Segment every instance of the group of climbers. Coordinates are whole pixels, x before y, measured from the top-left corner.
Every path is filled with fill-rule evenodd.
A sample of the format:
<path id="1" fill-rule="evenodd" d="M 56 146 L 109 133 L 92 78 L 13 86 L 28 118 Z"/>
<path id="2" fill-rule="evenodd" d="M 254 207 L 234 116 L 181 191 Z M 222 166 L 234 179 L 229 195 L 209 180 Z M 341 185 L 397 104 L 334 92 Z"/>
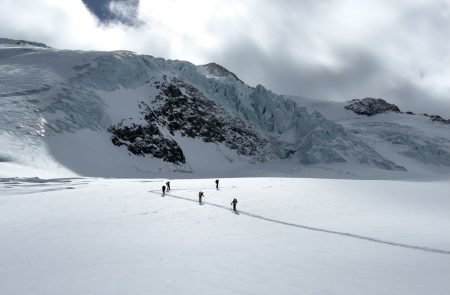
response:
<path id="1" fill-rule="evenodd" d="M 165 185 L 162 186 L 162 192 L 164 196 L 167 190 L 168 193 L 170 190 L 170 181 L 167 181 Z M 236 198 L 234 198 L 232 202 L 229 204 L 233 206 L 233 211 L 237 212 L 236 206 L 238 202 Z M 200 204 L 202 204 L 202 199 L 204 196 L 204 194 L 201 190 L 198 194 L 198 199 Z M 217 191 L 219 188 L 219 179 L 217 179 L 215 181 Z"/>

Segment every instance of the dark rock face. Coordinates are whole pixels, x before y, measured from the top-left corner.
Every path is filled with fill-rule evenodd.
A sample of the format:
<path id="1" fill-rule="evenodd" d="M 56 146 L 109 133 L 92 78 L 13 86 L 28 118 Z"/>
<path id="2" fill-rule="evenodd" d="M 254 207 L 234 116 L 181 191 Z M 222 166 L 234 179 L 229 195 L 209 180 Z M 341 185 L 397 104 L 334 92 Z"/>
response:
<path id="1" fill-rule="evenodd" d="M 433 122 L 437 122 L 445 124 L 450 124 L 450 119 L 445 119 L 438 115 L 431 115 L 429 116 Z"/>
<path id="2" fill-rule="evenodd" d="M 400 112 L 400 109 L 395 105 L 389 103 L 382 99 L 378 98 L 379 99 L 373 98 L 368 97 L 363 99 L 352 99 L 346 107 L 345 105 L 345 109 L 353 111 L 357 114 L 362 115 L 372 116 L 378 114 L 389 112 Z"/>
<path id="3" fill-rule="evenodd" d="M 176 97 L 182 96 L 182 93 L 180 89 L 176 86 L 172 84 L 171 84 L 166 87 L 165 86 L 162 90 L 165 96 L 173 98 L 178 98 Z"/>
<path id="4" fill-rule="evenodd" d="M 177 164 L 181 163 L 185 163 L 185 158 L 181 148 L 178 146 L 177 142 L 172 139 L 164 137 L 162 133 L 159 130 L 158 126 L 152 122 L 145 126 L 139 125 L 133 123 L 129 126 L 124 126 L 124 120 L 118 124 L 111 126 L 108 131 L 112 133 L 113 135 L 111 140 L 114 145 L 119 146 L 125 145 L 132 154 L 140 156 L 152 155 L 157 158 L 163 159 L 165 161 Z"/>
<path id="5" fill-rule="evenodd" d="M 118 124 L 110 127 L 109 131 L 113 134 L 112 143 L 118 146 L 125 145 L 132 154 L 144 156 L 149 155 L 177 164 L 186 162 L 183 152 L 175 140 L 170 137 L 178 133 L 182 136 L 201 139 L 205 142 L 221 143 L 241 155 L 264 160 L 264 150 L 268 144 L 266 140 L 242 120 L 229 114 L 223 109 L 207 98 L 196 88 L 177 78 L 168 79 L 164 77 L 161 81 L 154 82 L 155 87 L 161 91 L 149 103 L 141 102 L 139 106 L 144 124 L 131 123 L 127 125 L 125 120 Z M 164 135 L 160 128 L 167 129 L 170 134 Z"/>
<path id="6" fill-rule="evenodd" d="M 378 98 L 378 99 L 368 97 L 363 99 L 354 99 L 350 101 L 348 105 L 343 108 L 350 110 L 360 115 L 364 115 L 371 116 L 382 113 L 391 112 L 400 112 L 400 109 L 395 105 L 389 103 L 382 99 Z M 430 118 L 434 122 L 446 124 L 450 124 L 450 119 L 445 119 L 438 115 L 429 115 L 425 113 L 423 115 Z M 413 112 L 407 111 L 406 114 L 415 115 Z"/>
<path id="7" fill-rule="evenodd" d="M 177 78 L 172 78 L 169 82 L 167 78 L 155 83 L 162 92 L 155 97 L 151 103 L 153 110 L 143 102 L 145 116 L 145 120 L 149 121 L 157 119 L 162 125 L 167 127 L 171 134 L 178 132 L 183 136 L 187 136 L 193 138 L 200 138 L 205 142 L 209 142 L 222 143 L 229 148 L 235 150 L 238 154 L 246 156 L 258 156 L 260 152 L 267 144 L 266 140 L 261 137 L 253 128 L 237 117 L 233 117 L 215 103 L 207 98 L 196 88 Z"/>

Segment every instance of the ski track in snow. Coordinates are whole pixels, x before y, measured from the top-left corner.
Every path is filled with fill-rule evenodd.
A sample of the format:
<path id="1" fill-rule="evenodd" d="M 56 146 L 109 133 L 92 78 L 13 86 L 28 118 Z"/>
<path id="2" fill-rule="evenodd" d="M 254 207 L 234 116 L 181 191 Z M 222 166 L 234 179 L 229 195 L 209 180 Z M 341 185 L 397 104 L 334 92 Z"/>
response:
<path id="1" fill-rule="evenodd" d="M 23 96 L 35 94 L 47 91 L 48 91 L 52 88 L 48 85 L 42 86 L 44 87 L 33 89 L 20 91 L 9 93 L 0 93 L 0 98 L 9 97 Z"/>
<path id="2" fill-rule="evenodd" d="M 450 255 L 450 250 L 446 250 L 421 246 L 414 245 L 395 242 L 360 235 L 344 232 L 337 231 L 297 224 L 275 219 L 262 216 L 248 212 L 238 210 L 236 213 L 239 215 L 243 215 L 254 218 L 271 222 L 312 231 L 320 232 L 342 236 L 381 244 L 410 249 L 439 254 Z M 167 193 L 163 194 L 159 191 L 153 190 L 148 191 L 154 194 L 162 195 L 163 197 L 167 196 L 172 198 L 198 203 L 198 200 L 188 198 Z M 202 201 L 202 205 L 208 205 L 223 209 L 233 211 L 229 207 L 209 202 Z M 176 190 L 182 190 L 181 188 Z"/>
<path id="3" fill-rule="evenodd" d="M 255 214 L 253 213 L 237 210 L 236 215 L 242 215 L 283 225 L 319 232 L 357 239 L 375 243 L 410 249 L 439 254 L 450 255 L 450 250 L 439 249 L 390 241 L 351 233 L 332 230 L 288 222 Z M 73 186 L 65 186 L 38 190 L 32 190 L 27 192 L 23 192 L 20 194 L 30 194 L 46 192 L 50 192 L 71 189 L 75 189 L 74 185 L 85 185 L 90 183 L 90 180 L 75 178 L 70 178 L 48 179 L 49 180 L 30 178 L 32 179 L 22 179 L 0 178 L 0 183 L 7 183 L 13 186 L 11 188 L 15 186 L 24 186 L 29 188 L 36 187 L 35 182 L 40 186 L 48 184 L 61 184 L 65 185 L 69 184 Z M 164 195 L 158 190 L 149 190 L 148 192 L 159 195 L 163 197 L 168 197 L 191 202 L 198 203 L 198 200 L 172 194 L 166 192 Z M 231 208 L 226 206 L 209 202 L 203 201 L 201 205 L 207 205 L 233 212 Z M 191 191 L 200 189 L 201 190 L 217 190 L 212 188 L 177 188 L 170 191 Z M 155 182 L 158 180 L 153 180 L 151 181 L 138 181 L 141 182 Z M 73 180 L 79 181 L 74 183 Z"/>

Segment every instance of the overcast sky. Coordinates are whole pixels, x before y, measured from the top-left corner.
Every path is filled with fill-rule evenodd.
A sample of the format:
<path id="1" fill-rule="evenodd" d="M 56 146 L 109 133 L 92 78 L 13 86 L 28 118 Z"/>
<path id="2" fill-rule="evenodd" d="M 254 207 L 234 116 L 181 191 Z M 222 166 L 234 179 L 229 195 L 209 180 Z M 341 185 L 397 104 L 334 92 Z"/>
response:
<path id="1" fill-rule="evenodd" d="M 0 0 L 0 37 L 31 40 L 45 43 L 53 47 L 68 49 L 94 49 L 109 50 L 124 49 L 166 58 L 187 60 L 199 64 L 214 61 L 228 68 L 250 85 L 262 84 L 275 92 L 314 98 L 334 100 L 345 100 L 369 96 L 384 98 L 399 105 L 402 110 L 433 113 L 450 117 L 450 0 L 258 0 L 82 0 Z"/>

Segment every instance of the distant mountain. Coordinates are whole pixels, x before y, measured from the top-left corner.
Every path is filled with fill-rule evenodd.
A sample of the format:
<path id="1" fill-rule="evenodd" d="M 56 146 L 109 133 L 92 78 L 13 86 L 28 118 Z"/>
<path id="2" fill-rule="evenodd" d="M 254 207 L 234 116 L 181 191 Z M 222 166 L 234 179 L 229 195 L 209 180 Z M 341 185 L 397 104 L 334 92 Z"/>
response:
<path id="1" fill-rule="evenodd" d="M 57 175 L 116 176 L 142 177 L 172 174 L 182 177 L 186 173 L 202 176 L 224 175 L 316 175 L 322 173 L 338 176 L 372 177 L 372 175 L 393 175 L 400 177 L 433 173 L 446 173 L 450 172 L 449 127 L 444 124 L 436 125 L 424 116 L 417 117 L 403 114 L 394 106 L 382 100 L 354 100 L 348 105 L 336 103 L 315 101 L 275 94 L 260 85 L 253 87 L 247 85 L 231 72 L 216 63 L 198 66 L 184 61 L 175 61 L 123 51 L 106 52 L 57 50 L 39 43 L 0 39 L 0 140 L 0 174 L 35 173 L 52 173 Z M 354 111 L 371 116 L 362 119 Z"/>

